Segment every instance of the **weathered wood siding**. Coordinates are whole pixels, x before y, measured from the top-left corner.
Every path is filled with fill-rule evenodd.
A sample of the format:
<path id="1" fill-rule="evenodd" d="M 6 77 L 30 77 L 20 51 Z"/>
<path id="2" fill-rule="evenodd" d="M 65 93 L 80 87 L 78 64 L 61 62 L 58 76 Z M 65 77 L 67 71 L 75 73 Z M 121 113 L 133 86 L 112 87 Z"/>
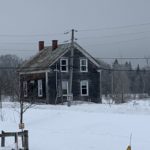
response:
<path id="1" fill-rule="evenodd" d="M 46 101 L 46 89 L 45 85 L 46 87 L 45 82 L 45 73 L 37 73 L 33 74 L 21 74 L 20 77 L 20 84 L 21 94 L 21 98 L 26 101 L 31 101 L 37 103 L 35 102 L 40 102 L 45 103 Z M 43 96 L 42 97 L 38 97 L 38 80 L 42 80 L 43 94 Z M 23 86 L 23 82 L 26 81 L 27 81 L 27 97 L 24 97 Z M 32 83 L 33 82 L 35 83 Z"/>
<path id="2" fill-rule="evenodd" d="M 100 75 L 98 71 L 97 73 L 97 69 L 98 69 L 95 64 L 93 64 L 89 59 L 88 62 L 88 72 L 80 72 L 80 59 L 82 58 L 86 58 L 81 52 L 76 49 L 74 51 L 74 56 L 73 76 L 73 81 L 72 86 L 74 100 L 82 100 L 87 101 L 100 102 Z M 56 64 L 57 64 L 58 71 L 60 68 L 60 58 L 56 63 L 52 65 L 51 68 L 53 70 L 49 76 L 49 85 L 50 99 L 52 103 L 55 101 L 56 93 Z M 80 81 L 83 80 L 88 80 L 89 84 L 89 96 L 81 96 L 80 89 Z M 58 82 L 62 80 L 68 80 L 69 82 L 69 71 L 67 72 L 61 72 L 61 76 L 59 71 L 58 74 L 58 79 L 57 77 Z M 63 58 L 68 58 L 68 64 L 70 64 L 70 51 L 63 56 Z M 64 100 L 66 100 L 66 97 L 64 97 Z"/>
<path id="3" fill-rule="evenodd" d="M 49 92 L 49 103 L 51 104 L 55 104 L 56 94 L 56 74 L 57 73 L 53 72 L 48 74 L 48 78 Z"/>

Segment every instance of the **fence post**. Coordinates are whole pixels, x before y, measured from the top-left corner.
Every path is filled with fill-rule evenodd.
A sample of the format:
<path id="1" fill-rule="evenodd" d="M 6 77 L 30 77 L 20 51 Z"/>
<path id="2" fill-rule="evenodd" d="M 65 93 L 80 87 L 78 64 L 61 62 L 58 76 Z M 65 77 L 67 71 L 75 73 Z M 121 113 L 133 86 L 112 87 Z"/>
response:
<path id="1" fill-rule="evenodd" d="M 2 131 L 1 143 L 1 147 L 4 147 L 5 145 L 5 140 L 4 131 Z"/>
<path id="2" fill-rule="evenodd" d="M 28 135 L 28 130 L 24 130 L 24 150 L 29 150 Z"/>
<path id="3" fill-rule="evenodd" d="M 18 133 L 16 131 L 15 136 L 15 142 L 16 150 L 18 150 Z"/>

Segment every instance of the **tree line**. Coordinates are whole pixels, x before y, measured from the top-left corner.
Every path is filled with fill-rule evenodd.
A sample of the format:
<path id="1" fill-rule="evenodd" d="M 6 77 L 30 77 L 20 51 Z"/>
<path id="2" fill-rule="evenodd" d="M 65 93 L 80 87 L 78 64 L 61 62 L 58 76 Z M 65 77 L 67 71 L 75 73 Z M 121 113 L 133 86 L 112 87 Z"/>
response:
<path id="1" fill-rule="evenodd" d="M 117 59 L 116 59 L 111 66 L 107 66 L 107 69 L 104 69 L 102 72 L 102 93 L 106 95 L 107 97 L 108 95 L 117 103 L 122 103 L 129 99 L 138 98 L 145 98 L 149 96 L 150 94 L 150 83 L 149 85 L 150 77 L 150 68 L 148 67 L 149 66 L 140 68 L 140 67 L 138 64 L 137 67 L 133 69 L 131 62 L 126 62 L 123 64 L 119 63 Z"/>
<path id="2" fill-rule="evenodd" d="M 16 99 L 18 97 L 19 93 L 19 75 L 17 67 L 18 68 L 22 64 L 23 60 L 15 55 L 1 55 L 0 58 L 0 99 L 2 95 L 5 96 L 10 96 L 12 100 Z"/>

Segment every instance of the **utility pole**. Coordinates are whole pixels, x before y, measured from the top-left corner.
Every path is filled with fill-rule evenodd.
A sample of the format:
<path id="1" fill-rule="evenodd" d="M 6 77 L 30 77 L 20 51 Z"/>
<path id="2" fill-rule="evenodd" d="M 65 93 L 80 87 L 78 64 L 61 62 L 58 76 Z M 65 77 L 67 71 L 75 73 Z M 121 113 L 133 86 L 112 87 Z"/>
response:
<path id="1" fill-rule="evenodd" d="M 2 106 L 2 102 L 1 93 L 1 87 L 0 89 L 0 120 L 3 121 Z"/>
<path id="2" fill-rule="evenodd" d="M 73 63 L 74 49 L 74 29 L 72 29 L 71 32 L 71 49 L 70 62 L 70 94 L 72 94 L 72 87 L 73 73 Z"/>
<path id="3" fill-rule="evenodd" d="M 71 102 L 73 99 L 72 87 L 73 79 L 73 64 L 74 50 L 74 42 L 75 38 L 74 37 L 74 32 L 77 30 L 72 29 L 71 32 L 71 45 L 70 49 L 71 49 L 70 53 L 70 57 L 69 70 L 69 84 L 68 91 L 69 93 L 67 97 L 68 105 L 69 106 L 71 106 Z"/>

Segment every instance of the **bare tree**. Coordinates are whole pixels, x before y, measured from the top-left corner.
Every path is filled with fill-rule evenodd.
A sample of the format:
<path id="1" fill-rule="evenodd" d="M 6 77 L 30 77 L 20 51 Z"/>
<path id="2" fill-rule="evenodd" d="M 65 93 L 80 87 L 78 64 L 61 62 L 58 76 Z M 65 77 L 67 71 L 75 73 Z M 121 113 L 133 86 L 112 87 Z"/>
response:
<path id="1" fill-rule="evenodd" d="M 22 62 L 22 60 L 16 56 L 14 55 L 4 55 L 0 56 L 0 81 L 1 93 L 2 95 L 11 96 L 15 96 L 16 94 L 16 89 L 18 89 L 18 82 L 17 67 L 19 67 L 19 66 Z"/>
<path id="2" fill-rule="evenodd" d="M 125 102 L 125 98 L 126 99 L 129 92 L 130 83 L 127 73 L 125 65 L 120 65 L 116 59 L 113 65 L 113 68 L 114 70 L 112 74 L 113 75 L 112 78 L 113 83 L 111 84 L 113 84 L 112 86 L 113 90 L 112 88 L 113 92 L 113 98 L 116 103 L 121 103 Z"/>
<path id="3" fill-rule="evenodd" d="M 35 106 L 35 102 L 34 100 L 36 96 L 35 97 L 36 93 L 36 89 L 34 87 L 33 83 L 30 83 L 29 88 L 30 93 L 28 94 L 32 95 L 28 101 L 27 101 L 20 95 L 24 93 L 23 88 L 22 89 L 20 84 L 19 87 L 18 93 L 19 99 L 19 115 L 20 119 L 19 126 L 20 129 L 24 129 L 24 113 L 29 109 L 34 106 Z M 20 79 L 19 80 L 20 82 Z"/>

